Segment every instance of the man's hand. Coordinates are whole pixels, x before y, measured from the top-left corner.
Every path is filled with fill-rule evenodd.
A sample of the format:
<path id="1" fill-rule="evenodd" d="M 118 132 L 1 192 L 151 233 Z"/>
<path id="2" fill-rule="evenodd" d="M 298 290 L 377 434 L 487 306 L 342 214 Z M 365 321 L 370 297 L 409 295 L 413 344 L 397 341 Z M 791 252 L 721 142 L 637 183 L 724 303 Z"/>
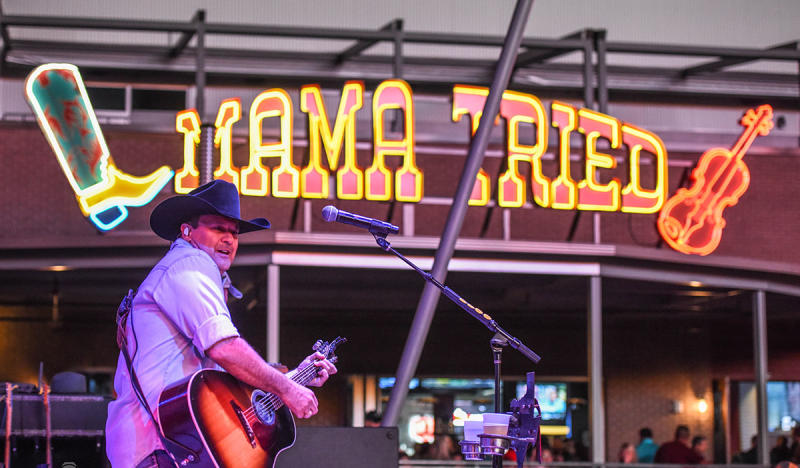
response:
<path id="1" fill-rule="evenodd" d="M 299 418 L 309 418 L 316 414 L 318 410 L 318 401 L 312 390 L 290 380 L 291 384 L 285 393 L 281 395 L 281 399 L 295 416 Z"/>
<path id="2" fill-rule="evenodd" d="M 310 365 L 313 365 L 319 367 L 318 374 L 316 378 L 309 382 L 309 386 L 321 387 L 326 382 L 330 375 L 337 373 L 337 369 L 334 364 L 329 361 L 319 352 L 315 352 L 304 359 L 297 367 L 296 371 L 300 371 Z"/>

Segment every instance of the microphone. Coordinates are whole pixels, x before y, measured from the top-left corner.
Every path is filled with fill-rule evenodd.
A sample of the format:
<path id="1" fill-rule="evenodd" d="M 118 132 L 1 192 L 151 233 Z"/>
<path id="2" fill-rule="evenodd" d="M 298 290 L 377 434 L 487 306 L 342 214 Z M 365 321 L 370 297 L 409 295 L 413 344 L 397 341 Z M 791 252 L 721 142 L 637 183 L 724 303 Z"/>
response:
<path id="1" fill-rule="evenodd" d="M 330 222 L 338 222 L 366 229 L 370 232 L 376 234 L 396 234 L 400 231 L 398 227 L 386 222 L 340 210 L 330 204 L 322 209 L 322 216 L 325 221 Z"/>

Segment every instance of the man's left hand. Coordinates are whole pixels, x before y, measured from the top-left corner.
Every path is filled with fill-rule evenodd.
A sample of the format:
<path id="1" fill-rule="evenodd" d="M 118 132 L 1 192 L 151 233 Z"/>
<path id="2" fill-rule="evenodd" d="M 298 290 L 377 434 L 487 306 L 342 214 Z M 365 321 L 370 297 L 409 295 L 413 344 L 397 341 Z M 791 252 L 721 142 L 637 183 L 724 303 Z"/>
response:
<path id="1" fill-rule="evenodd" d="M 318 374 L 316 378 L 309 382 L 308 386 L 320 387 L 328 380 L 329 376 L 337 373 L 337 368 L 319 352 L 315 352 L 304 359 L 297 367 L 297 371 L 300 371 L 310 365 L 318 366 Z"/>

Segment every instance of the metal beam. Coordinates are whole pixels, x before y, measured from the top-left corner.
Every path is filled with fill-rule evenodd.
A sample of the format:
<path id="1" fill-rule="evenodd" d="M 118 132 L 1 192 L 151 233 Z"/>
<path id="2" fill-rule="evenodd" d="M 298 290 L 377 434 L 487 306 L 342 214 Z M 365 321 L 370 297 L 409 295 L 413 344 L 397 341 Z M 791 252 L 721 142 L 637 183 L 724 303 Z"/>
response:
<path id="1" fill-rule="evenodd" d="M 596 56 L 596 73 L 597 85 L 596 89 L 597 109 L 600 113 L 608 114 L 608 92 L 606 40 L 606 30 L 593 30 L 591 34 Z M 601 243 L 602 221 L 600 212 L 593 212 L 593 242 L 597 244 Z"/>
<path id="2" fill-rule="evenodd" d="M 724 68 L 757 60 L 756 58 L 726 58 L 686 68 L 679 72 L 681 77 L 685 78 L 691 75 L 707 72 L 713 72 Z M 765 50 L 798 50 L 798 41 L 793 41 L 787 43 L 781 44 L 771 47 Z"/>
<path id="3" fill-rule="evenodd" d="M 197 28 L 190 22 L 128 20 L 119 20 L 104 18 L 56 17 L 50 16 L 23 16 L 13 15 L 4 17 L 4 23 L 10 26 L 75 29 L 119 30 L 175 32 L 192 32 Z M 230 23 L 207 23 L 206 32 L 211 34 L 260 36 L 296 37 L 316 39 L 394 41 L 395 34 L 391 31 L 382 31 L 355 29 L 253 25 Z M 405 42 L 467 46 L 504 46 L 505 36 L 482 36 L 478 35 L 429 32 L 406 32 L 403 37 Z M 521 39 L 521 46 L 526 48 L 578 50 L 581 46 L 581 41 L 556 39 L 529 39 Z"/>
<path id="4" fill-rule="evenodd" d="M 471 145 L 436 254 L 431 275 L 440 282 L 444 281 L 468 205 L 468 201 L 478 172 L 481 166 L 494 121 L 493 117 L 481 120 Z M 423 290 L 406 344 L 398 368 L 395 384 L 382 422 L 382 426 L 395 426 L 399 418 L 400 411 L 407 395 L 409 383 L 416 370 L 440 294 L 439 288 L 428 282 Z M 494 116 L 498 114 L 502 96 L 508 84 L 532 5 L 533 0 L 518 0 L 515 7 L 482 115 Z"/>
<path id="5" fill-rule="evenodd" d="M 608 52 L 621 53 L 646 54 L 713 57 L 728 58 L 733 58 L 795 61 L 800 60 L 800 51 L 747 48 L 737 48 L 702 46 L 694 46 L 671 44 L 608 42 L 607 46 Z"/>
<path id="6" fill-rule="evenodd" d="M 377 39 L 373 39 L 369 40 L 360 40 L 336 56 L 335 63 L 336 65 L 340 65 L 349 59 L 360 54 L 380 41 Z M 403 29 L 403 19 L 396 19 L 379 28 L 379 31 L 398 31 Z"/>
<path id="7" fill-rule="evenodd" d="M 532 63 L 539 63 L 580 49 L 576 48 L 572 50 L 566 49 L 546 49 L 532 48 L 518 55 L 515 66 L 517 68 L 523 67 Z M 586 29 L 584 29 L 562 37 L 561 40 L 581 40 L 585 39 L 588 33 Z"/>
<path id="8" fill-rule="evenodd" d="M 270 263 L 267 267 L 267 303 L 266 358 L 267 362 L 279 362 L 280 358 L 279 354 L 280 324 L 280 266 Z"/>
<path id="9" fill-rule="evenodd" d="M 757 444 L 758 462 L 766 467 L 770 465 L 767 425 L 767 361 L 766 299 L 766 294 L 764 290 L 756 290 L 753 296 L 753 326 L 754 364 L 756 391 L 757 435 Z"/>
<path id="10" fill-rule="evenodd" d="M 589 419 L 591 438 L 591 459 L 593 463 L 602 463 L 606 462 L 605 422 L 603 382 L 602 310 L 602 279 L 598 276 L 589 277 L 587 340 L 589 377 Z"/>
<path id="11" fill-rule="evenodd" d="M 168 57 L 173 58 L 178 57 L 183 51 L 189 43 L 194 36 L 196 31 L 184 31 L 174 47 L 169 51 Z M 190 21 L 193 23 L 197 24 L 197 23 L 205 20 L 205 10 L 198 10 L 195 14 Z"/>
<path id="12" fill-rule="evenodd" d="M 2 1 L 0 1 L 0 37 L 3 43 L 0 49 L 0 76 L 2 76 L 2 71 L 4 67 L 6 60 L 7 54 L 11 47 L 11 40 L 8 33 L 7 26 L 5 20 L 5 16 L 2 7 Z"/>
<path id="13" fill-rule="evenodd" d="M 191 31 L 195 28 L 191 23 L 185 22 L 161 21 L 133 20 L 120 20 L 105 18 L 56 17 L 46 16 L 26 16 L 10 15 L 5 17 L 4 22 L 10 26 L 78 29 L 119 30 L 140 31 L 160 31 L 164 32 L 185 31 Z"/>

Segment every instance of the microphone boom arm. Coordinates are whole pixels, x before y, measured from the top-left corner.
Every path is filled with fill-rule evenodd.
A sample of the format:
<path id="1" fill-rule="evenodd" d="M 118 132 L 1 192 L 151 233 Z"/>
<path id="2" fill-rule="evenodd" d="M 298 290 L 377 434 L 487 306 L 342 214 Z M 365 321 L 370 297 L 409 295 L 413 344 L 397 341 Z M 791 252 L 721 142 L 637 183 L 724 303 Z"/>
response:
<path id="1" fill-rule="evenodd" d="M 540 361 L 541 357 L 516 338 L 511 335 L 505 330 L 490 316 L 478 308 L 474 306 L 450 288 L 440 282 L 431 274 L 421 269 L 407 258 L 392 247 L 390 243 L 386 238 L 386 233 L 380 232 L 375 232 L 370 230 L 380 248 L 395 255 L 408 265 L 427 281 L 435 286 L 449 299 L 454 303 L 486 326 L 489 330 L 502 336 L 508 341 L 508 345 L 521 353 L 536 364 Z"/>

